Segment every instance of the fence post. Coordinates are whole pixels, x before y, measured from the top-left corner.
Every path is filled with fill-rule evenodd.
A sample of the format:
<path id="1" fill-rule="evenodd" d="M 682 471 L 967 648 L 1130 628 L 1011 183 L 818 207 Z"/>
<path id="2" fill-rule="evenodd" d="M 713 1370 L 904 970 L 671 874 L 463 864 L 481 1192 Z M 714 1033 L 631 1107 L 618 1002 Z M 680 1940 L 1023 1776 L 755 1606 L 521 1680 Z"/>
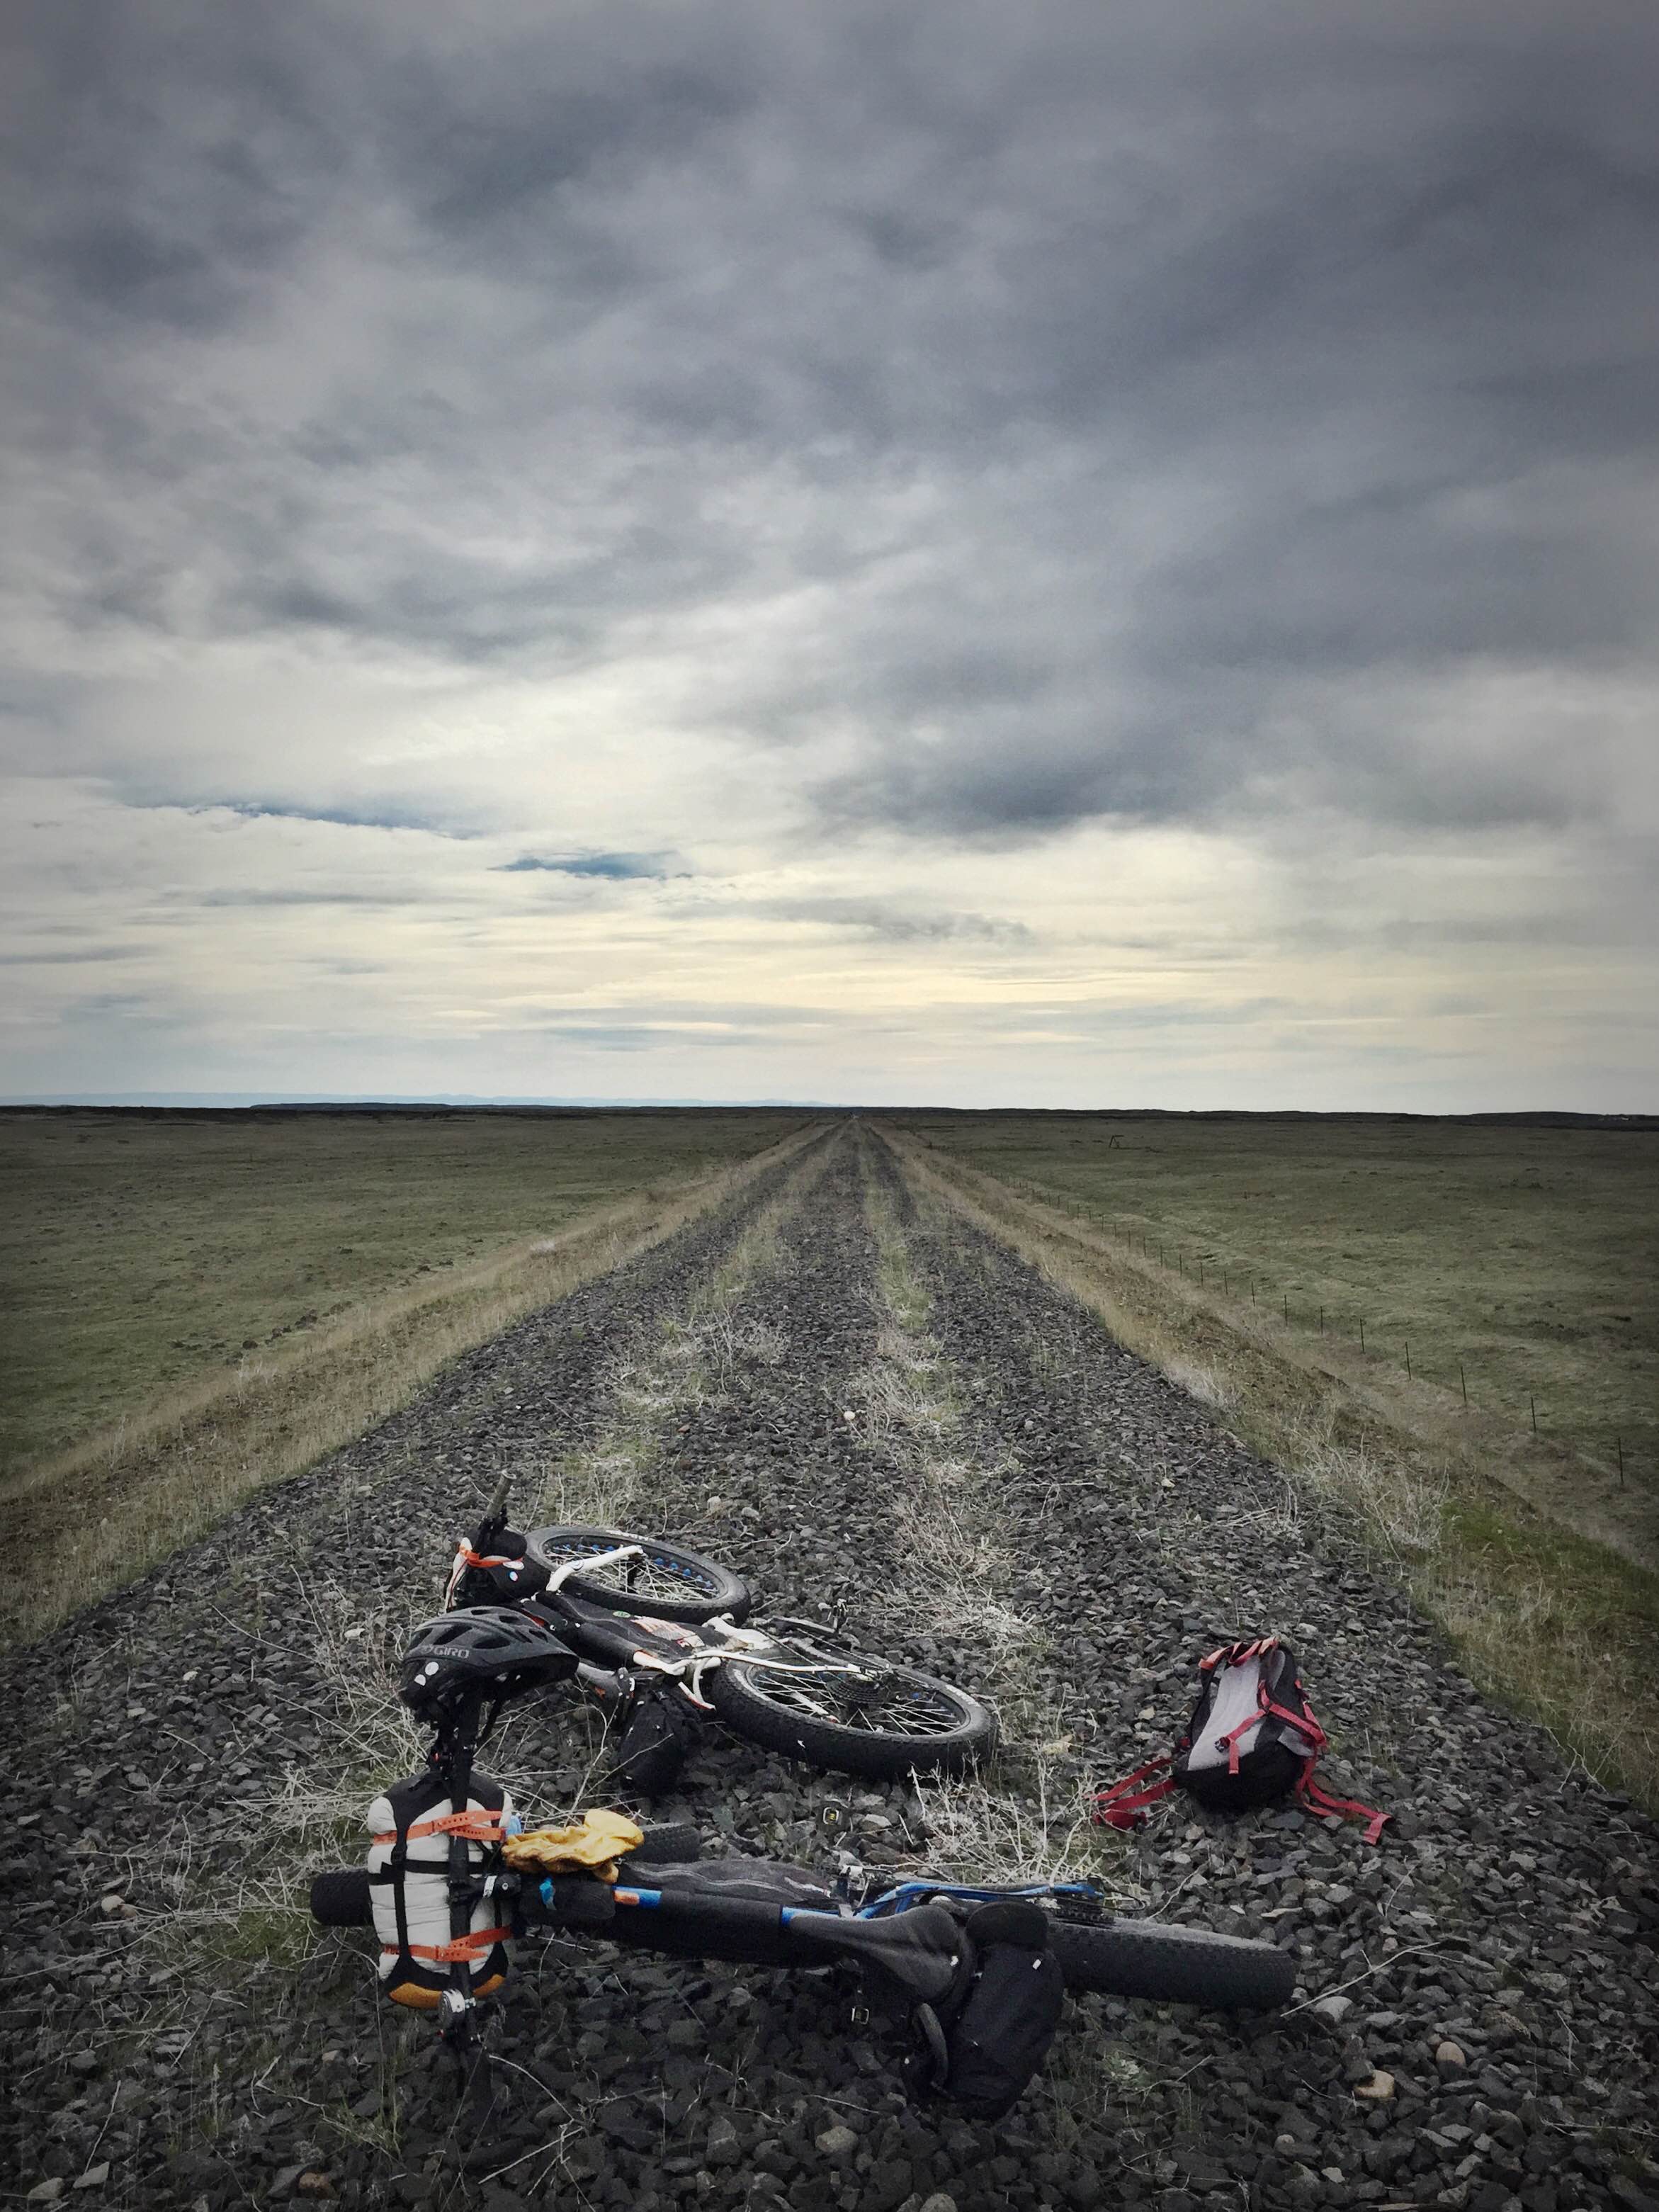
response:
<path id="1" fill-rule="evenodd" d="M 1286 1296 L 1284 1301 L 1284 1319 L 1287 1326 L 1290 1320 L 1288 1306 L 1288 1297 Z"/>
<path id="2" fill-rule="evenodd" d="M 1618 1462 L 1619 1486 L 1621 1491 L 1625 1486 L 1625 1473 L 1622 1449 L 1622 1438 L 1620 1435 L 1616 1434 L 1615 1442 Z"/>
<path id="3" fill-rule="evenodd" d="M 1529 1401 L 1532 1431 L 1535 1437 L 1538 1434 L 1538 1425 L 1535 1401 L 1535 1397 L 1529 1392 Z"/>
<path id="4" fill-rule="evenodd" d="M 1358 1322 L 1359 1344 L 1362 1352 L 1365 1349 L 1364 1340 L 1364 1325 L 1363 1316 Z"/>
<path id="5" fill-rule="evenodd" d="M 1468 1397 L 1466 1376 L 1463 1365 L 1460 1361 L 1459 1370 L 1463 1404 L 1467 1409 L 1468 1403 Z"/>
<path id="6" fill-rule="evenodd" d="M 1322 1304 L 1319 1309 L 1319 1330 L 1322 1334 L 1324 1333 L 1325 1321 L 1324 1307 Z"/>
<path id="7" fill-rule="evenodd" d="M 1409 1344 L 1408 1339 L 1405 1343 L 1405 1360 L 1408 1378 L 1412 1377 L 1413 1373 Z"/>

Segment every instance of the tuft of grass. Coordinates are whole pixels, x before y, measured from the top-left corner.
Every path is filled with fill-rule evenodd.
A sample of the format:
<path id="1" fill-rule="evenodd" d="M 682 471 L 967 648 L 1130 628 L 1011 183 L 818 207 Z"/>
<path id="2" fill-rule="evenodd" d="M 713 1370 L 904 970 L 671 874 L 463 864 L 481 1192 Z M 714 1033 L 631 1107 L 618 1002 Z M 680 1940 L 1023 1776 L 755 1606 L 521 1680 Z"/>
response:
<path id="1" fill-rule="evenodd" d="M 1219 1412 L 1230 1411 L 1237 1401 L 1237 1391 L 1231 1382 L 1213 1366 L 1201 1364 L 1177 1355 L 1170 1355 L 1163 1370 L 1170 1381 L 1203 1403 Z"/>
<path id="2" fill-rule="evenodd" d="M 1470 1677 L 1549 1729 L 1570 1760 L 1659 1812 L 1659 1724 L 1648 1692 L 1659 1674 L 1659 1573 L 1595 1538 L 1605 1528 L 1596 1492 L 1577 1498 L 1577 1530 L 1565 1525 L 1570 1500 L 1557 1498 L 1552 1517 L 1511 1489 L 1516 1467 L 1500 1454 L 1504 1434 L 1479 1424 L 1452 1432 L 1437 1413 L 1417 1421 L 1408 1396 L 1380 1389 L 1368 1373 L 1170 1282 L 1077 1223 L 972 1170 L 941 1163 L 899 1132 L 884 1131 L 914 1190 L 950 1207 L 1014 1250 L 1099 1316 L 1116 1340 L 1188 1389 L 1201 1368 L 1210 1403 L 1226 1408 L 1231 1427 L 1291 1477 L 1280 1512 L 1298 1518 L 1305 1504 L 1342 1515 L 1356 1541 L 1404 1582 L 1424 1612 L 1444 1628 Z"/>

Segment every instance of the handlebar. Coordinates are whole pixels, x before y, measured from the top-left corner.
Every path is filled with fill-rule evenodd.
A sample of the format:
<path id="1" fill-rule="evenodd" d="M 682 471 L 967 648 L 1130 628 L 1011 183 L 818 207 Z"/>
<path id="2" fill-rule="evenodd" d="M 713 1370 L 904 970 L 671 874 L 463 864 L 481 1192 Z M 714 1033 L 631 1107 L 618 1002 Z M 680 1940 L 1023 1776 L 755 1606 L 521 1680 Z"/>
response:
<path id="1" fill-rule="evenodd" d="M 726 1893 L 694 1880 L 689 1863 L 695 1856 L 695 1834 L 674 1828 L 656 1831 L 629 1858 L 642 1879 L 611 1887 L 582 1876 L 526 1880 L 514 1899 L 517 1917 L 662 1955 L 760 1966 L 810 1968 L 848 1957 L 930 1972 L 942 1931 L 926 1923 L 945 1916 L 927 1903 L 876 1919 L 840 1917 L 829 1891 L 793 1870 L 747 1861 L 757 1892 L 779 1876 L 803 1901 L 791 1905 L 776 1895 Z M 1160 2002 L 1183 2002 L 1217 2009 L 1270 2009 L 1290 2001 L 1297 1972 L 1293 1957 L 1269 1944 L 1184 1925 L 1111 1918 L 1091 1925 L 1054 1917 L 1048 1939 L 1068 1988 Z M 351 1869 L 318 1875 L 312 1888 L 312 1914 L 323 1925 L 368 1925 L 373 1921 L 368 1875 Z"/>

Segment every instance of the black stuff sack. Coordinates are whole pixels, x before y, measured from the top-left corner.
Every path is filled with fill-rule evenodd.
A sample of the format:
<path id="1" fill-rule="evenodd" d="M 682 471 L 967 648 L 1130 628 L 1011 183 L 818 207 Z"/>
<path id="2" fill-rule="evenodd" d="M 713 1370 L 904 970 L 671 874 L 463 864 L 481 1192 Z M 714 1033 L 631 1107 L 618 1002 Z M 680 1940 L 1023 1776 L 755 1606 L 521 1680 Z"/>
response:
<path id="1" fill-rule="evenodd" d="M 1097 1822 L 1126 1831 L 1144 1824 L 1149 1808 L 1179 1789 L 1210 1809 L 1229 1813 L 1245 1811 L 1289 1796 L 1316 1814 L 1338 1814 L 1365 1820 L 1365 1842 L 1376 1844 L 1389 1815 L 1353 1801 L 1332 1797 L 1313 1778 L 1328 1739 L 1308 1702 L 1295 1654 L 1274 1635 L 1221 1646 L 1200 1662 L 1200 1690 L 1185 1731 L 1171 1753 L 1149 1762 L 1095 1796 L 1093 1816 Z"/>
<path id="2" fill-rule="evenodd" d="M 988 2123 L 1001 2119 L 1017 2103 L 1044 2062 L 1060 2021 L 1065 1995 L 1064 1974 L 1048 1946 L 1047 1916 L 1028 1899 L 1009 1899 L 980 1906 L 969 1915 L 963 1927 L 960 1971 L 947 1996 L 933 2005 L 918 2005 L 912 2016 L 919 2047 L 905 2071 L 911 2090 L 945 2096 L 975 2120 Z"/>

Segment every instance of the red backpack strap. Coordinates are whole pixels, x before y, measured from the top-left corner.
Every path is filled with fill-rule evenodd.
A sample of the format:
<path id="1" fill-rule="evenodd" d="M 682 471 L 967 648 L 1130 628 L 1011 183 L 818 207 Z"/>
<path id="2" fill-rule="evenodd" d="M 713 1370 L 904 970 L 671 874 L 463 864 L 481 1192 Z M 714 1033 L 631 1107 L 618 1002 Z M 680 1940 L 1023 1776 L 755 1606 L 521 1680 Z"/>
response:
<path id="1" fill-rule="evenodd" d="M 1318 1814 L 1362 1819 L 1367 1823 L 1364 1835 L 1365 1844 L 1374 1845 L 1379 1841 L 1382 1828 L 1393 1815 L 1358 1802 L 1333 1797 L 1313 1778 L 1321 1754 L 1328 1746 L 1328 1738 L 1309 1706 L 1303 1717 L 1296 1716 L 1276 1706 L 1273 1709 L 1309 1738 L 1314 1745 L 1296 1787 L 1296 1798 Z"/>
<path id="2" fill-rule="evenodd" d="M 1275 1716 L 1292 1728 L 1312 1745 L 1315 1759 L 1328 1745 L 1328 1738 L 1310 1707 L 1305 1705 L 1300 1714 L 1276 1703 L 1264 1694 L 1261 1714 Z"/>
<path id="3" fill-rule="evenodd" d="M 1364 1843 L 1374 1845 L 1380 1840 L 1382 1828 L 1393 1815 L 1354 1801 L 1339 1799 L 1330 1796 L 1311 1777 L 1316 1759 L 1310 1760 L 1297 1785 L 1296 1797 L 1318 1814 L 1363 1819 L 1366 1823 L 1364 1837 Z"/>
<path id="4" fill-rule="evenodd" d="M 1092 1818 L 1097 1825 L 1109 1825 L 1125 1832 L 1144 1824 L 1146 1808 L 1170 1794 L 1175 1785 L 1170 1776 L 1143 1788 L 1139 1786 L 1161 1770 L 1171 1767 L 1174 1755 L 1165 1755 L 1152 1760 L 1094 1796 L 1092 1802 Z"/>

